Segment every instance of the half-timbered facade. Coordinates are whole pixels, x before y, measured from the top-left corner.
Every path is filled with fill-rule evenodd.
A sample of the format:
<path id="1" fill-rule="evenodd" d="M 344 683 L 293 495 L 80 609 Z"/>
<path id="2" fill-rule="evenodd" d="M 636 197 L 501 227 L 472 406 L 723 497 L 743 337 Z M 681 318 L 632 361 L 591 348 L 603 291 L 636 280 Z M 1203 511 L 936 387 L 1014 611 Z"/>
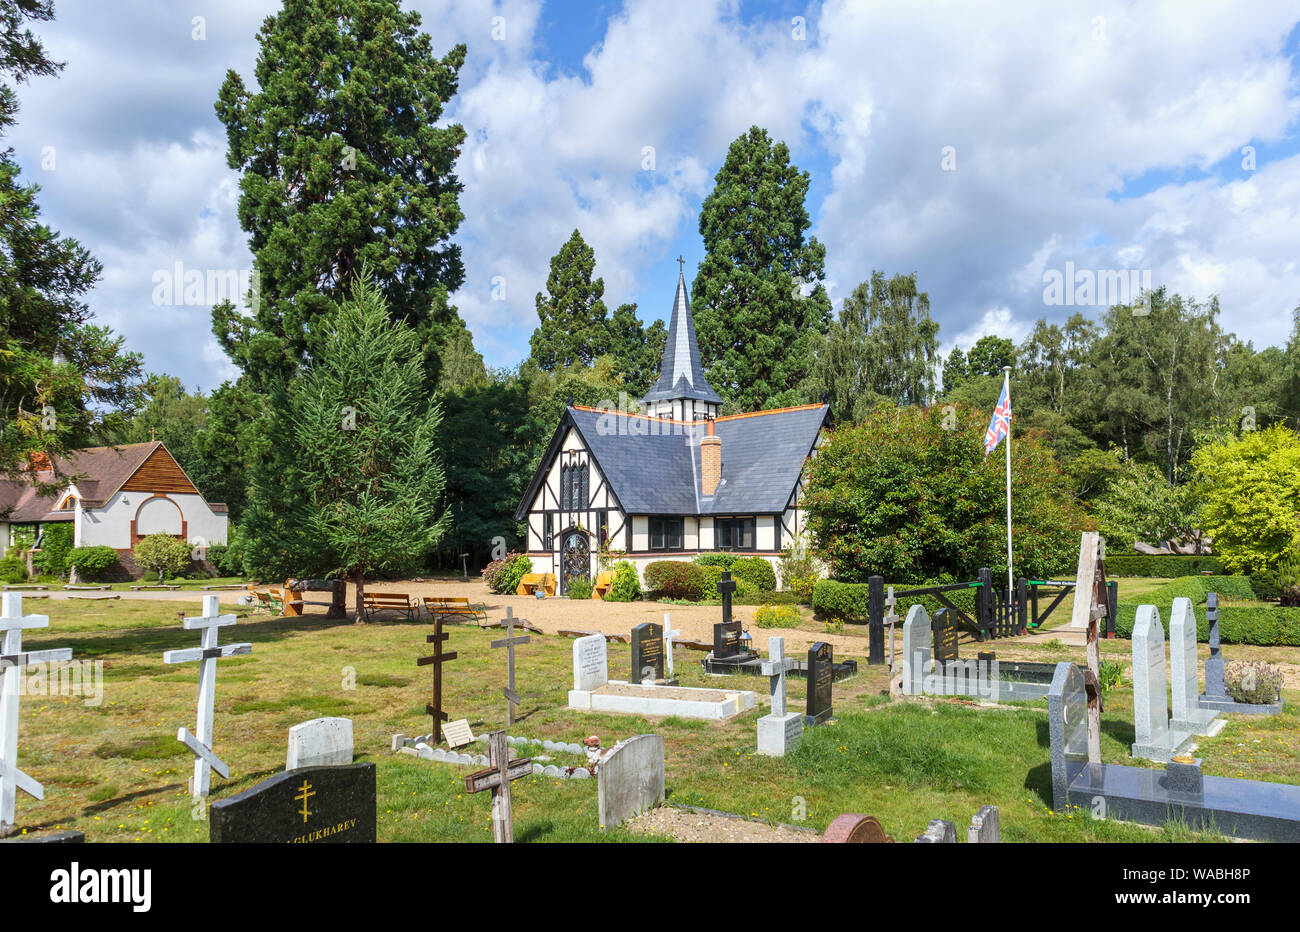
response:
<path id="1" fill-rule="evenodd" d="M 526 550 L 536 572 L 556 573 L 563 592 L 570 578 L 595 578 L 601 551 L 633 562 L 640 569 L 658 559 L 690 559 L 703 552 L 732 551 L 764 557 L 775 563 L 783 547 L 804 531 L 805 517 L 801 506 L 804 464 L 819 444 L 829 409 L 823 404 L 718 417 L 721 400 L 705 380 L 683 279 L 680 275 L 659 379 L 642 400 L 643 415 L 575 405 L 567 407 L 515 516 L 526 525 Z"/>

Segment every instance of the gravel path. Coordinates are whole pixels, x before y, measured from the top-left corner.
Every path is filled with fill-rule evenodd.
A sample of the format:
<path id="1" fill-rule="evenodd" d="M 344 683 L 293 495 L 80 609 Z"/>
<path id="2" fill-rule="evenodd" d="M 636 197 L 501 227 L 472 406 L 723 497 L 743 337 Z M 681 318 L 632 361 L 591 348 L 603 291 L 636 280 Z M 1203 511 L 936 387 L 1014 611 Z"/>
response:
<path id="1" fill-rule="evenodd" d="M 783 826 L 774 826 L 738 818 L 680 809 L 672 806 L 661 806 L 641 814 L 628 822 L 626 827 L 631 831 L 670 837 L 679 842 L 696 843 L 817 843 L 821 837 L 815 832 L 799 830 Z"/>

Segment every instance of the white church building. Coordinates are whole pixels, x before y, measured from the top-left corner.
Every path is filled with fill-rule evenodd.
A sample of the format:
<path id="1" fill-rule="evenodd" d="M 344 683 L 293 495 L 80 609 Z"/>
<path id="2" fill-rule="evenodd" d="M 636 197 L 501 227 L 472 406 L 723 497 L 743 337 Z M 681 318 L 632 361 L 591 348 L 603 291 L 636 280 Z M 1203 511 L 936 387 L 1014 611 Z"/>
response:
<path id="1" fill-rule="evenodd" d="M 14 544 L 17 528 L 32 528 L 38 541 L 51 524 L 71 523 L 74 529 L 74 546 L 107 545 L 125 557 L 141 538 L 154 533 L 168 533 L 199 547 L 227 544 L 228 516 L 224 503 L 208 503 L 161 441 L 82 449 L 57 462 L 59 475 L 73 477 L 53 495 L 40 495 L 30 481 L 0 480 L 0 557 Z M 53 482 L 55 474 L 47 457 L 35 457 L 32 469 L 43 482 Z"/>
<path id="2" fill-rule="evenodd" d="M 599 551 L 620 551 L 641 570 L 650 562 L 666 559 L 689 560 L 701 553 L 732 551 L 765 558 L 775 564 L 783 548 L 804 531 L 806 516 L 801 506 L 804 466 L 820 442 L 830 409 L 819 404 L 719 417 L 722 401 L 705 378 L 683 276 L 680 272 L 659 378 L 642 400 L 643 415 L 575 405 L 568 406 L 515 515 L 526 524 L 526 550 L 535 572 L 555 573 L 562 594 L 571 578 L 595 579 Z"/>

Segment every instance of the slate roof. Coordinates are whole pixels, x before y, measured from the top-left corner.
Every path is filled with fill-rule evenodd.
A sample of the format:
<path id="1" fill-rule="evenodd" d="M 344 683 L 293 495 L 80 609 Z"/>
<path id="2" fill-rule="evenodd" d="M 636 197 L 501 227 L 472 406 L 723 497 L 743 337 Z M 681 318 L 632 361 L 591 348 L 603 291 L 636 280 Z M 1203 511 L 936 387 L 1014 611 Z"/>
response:
<path id="1" fill-rule="evenodd" d="M 67 457 L 60 457 L 56 464 L 61 476 L 76 477 L 75 484 L 82 504 L 94 506 L 101 504 L 114 495 L 161 444 L 159 440 L 113 447 L 93 447 L 74 452 Z M 66 489 L 66 484 L 54 495 L 40 497 L 30 483 L 22 480 L 0 479 L 0 519 L 12 522 L 35 522 L 73 520 L 73 513 L 53 511 Z M 49 468 L 38 470 L 38 477 L 47 483 L 55 480 L 55 473 Z"/>
<path id="2" fill-rule="evenodd" d="M 692 399 L 721 405 L 722 400 L 707 382 L 702 365 L 692 315 L 687 297 L 684 275 L 679 270 L 679 280 L 666 339 L 664 354 L 658 379 L 644 396 L 643 401 L 656 401 L 670 399 Z"/>
<path id="3" fill-rule="evenodd" d="M 577 429 L 626 514 L 667 515 L 766 514 L 783 512 L 829 411 L 824 404 L 716 418 L 713 424 L 721 441 L 722 481 L 712 497 L 702 496 L 699 441 L 707 429 L 703 421 L 689 423 L 575 406 L 570 406 L 515 517 L 521 521 L 534 500 L 545 473 L 570 425 Z"/>

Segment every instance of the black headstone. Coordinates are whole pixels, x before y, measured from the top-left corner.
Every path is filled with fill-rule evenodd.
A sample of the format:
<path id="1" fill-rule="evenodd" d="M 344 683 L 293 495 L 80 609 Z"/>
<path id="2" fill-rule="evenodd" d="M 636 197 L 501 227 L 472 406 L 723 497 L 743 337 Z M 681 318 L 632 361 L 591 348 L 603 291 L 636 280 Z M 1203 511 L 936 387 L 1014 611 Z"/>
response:
<path id="1" fill-rule="evenodd" d="M 833 645 L 823 642 L 816 642 L 808 649 L 807 670 L 807 695 L 805 717 L 805 725 L 821 724 L 832 715 L 832 688 L 834 673 Z"/>
<path id="2" fill-rule="evenodd" d="M 374 843 L 376 839 L 376 771 L 373 762 L 347 765 L 300 768 L 272 777 L 230 798 L 214 802 L 210 807 L 210 842 L 215 843 Z"/>
<path id="3" fill-rule="evenodd" d="M 958 641 L 958 632 L 955 621 L 947 608 L 937 610 L 932 620 L 933 644 L 933 656 L 935 661 L 939 663 L 957 660 L 959 656 Z"/>
<path id="4" fill-rule="evenodd" d="M 630 632 L 632 677 L 634 682 L 662 679 L 664 674 L 664 651 L 662 626 L 657 623 L 647 622 L 634 626 Z"/>
<path id="5" fill-rule="evenodd" d="M 724 659 L 741 655 L 743 651 L 742 644 L 742 626 L 739 621 L 714 623 L 714 644 L 713 655 L 714 659 Z"/>

